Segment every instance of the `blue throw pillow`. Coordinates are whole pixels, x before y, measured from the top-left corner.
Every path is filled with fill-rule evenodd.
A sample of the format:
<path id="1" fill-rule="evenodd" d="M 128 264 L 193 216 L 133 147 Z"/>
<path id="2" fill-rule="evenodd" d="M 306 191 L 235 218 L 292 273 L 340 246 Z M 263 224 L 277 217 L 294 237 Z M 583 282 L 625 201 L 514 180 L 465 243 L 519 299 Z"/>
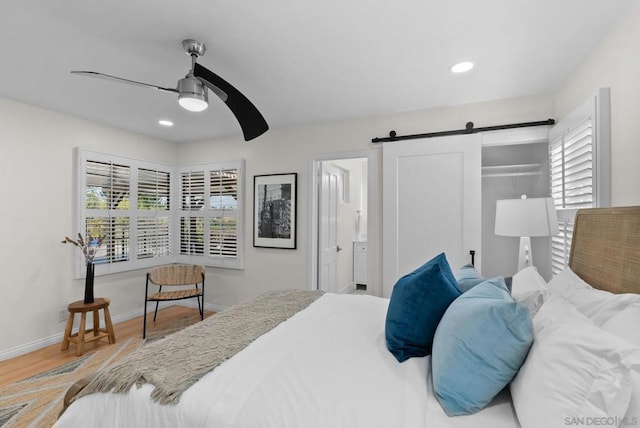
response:
<path id="1" fill-rule="evenodd" d="M 467 264 L 459 269 L 456 273 L 455 276 L 458 289 L 463 293 L 468 291 L 475 286 L 487 280 L 487 278 L 482 277 L 477 271 L 473 265 Z M 511 292 L 511 277 L 507 278 L 504 278 L 504 285 L 509 292 Z"/>
<path id="2" fill-rule="evenodd" d="M 429 355 L 435 331 L 440 319 L 450 304 L 461 294 L 456 285 L 455 278 L 443 252 L 419 268 L 399 279 L 393 289 L 388 308 L 385 327 L 385 332 L 387 347 L 399 362 L 403 362 L 409 358 Z"/>
<path id="3" fill-rule="evenodd" d="M 431 360 L 433 386 L 436 397 L 449 416 L 472 414 L 484 408 L 514 377 L 525 360 L 533 339 L 533 327 L 531 318 L 526 308 L 515 302 L 508 292 L 503 288 L 504 280 L 500 277 L 480 283 L 462 295 L 451 304 L 442 318 L 435 335 Z"/>

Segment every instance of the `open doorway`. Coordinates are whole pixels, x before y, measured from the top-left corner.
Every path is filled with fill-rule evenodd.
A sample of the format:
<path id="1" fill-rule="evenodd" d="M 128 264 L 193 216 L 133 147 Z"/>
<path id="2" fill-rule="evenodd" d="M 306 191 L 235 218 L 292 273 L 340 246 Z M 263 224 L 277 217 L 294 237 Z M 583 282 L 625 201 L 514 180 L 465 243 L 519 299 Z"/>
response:
<path id="1" fill-rule="evenodd" d="M 312 288 L 337 293 L 367 293 L 367 230 L 368 208 L 368 157 L 353 157 L 317 160 L 313 164 L 315 183 L 311 185 L 313 189 L 312 226 Z"/>

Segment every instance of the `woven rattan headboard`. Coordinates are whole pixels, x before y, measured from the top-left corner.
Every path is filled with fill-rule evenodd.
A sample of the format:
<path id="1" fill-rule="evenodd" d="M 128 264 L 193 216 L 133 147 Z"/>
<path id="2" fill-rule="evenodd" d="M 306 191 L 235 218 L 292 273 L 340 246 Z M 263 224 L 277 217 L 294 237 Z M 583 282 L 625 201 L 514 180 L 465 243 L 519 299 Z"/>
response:
<path id="1" fill-rule="evenodd" d="M 597 288 L 617 293 L 640 293 L 640 206 L 635 207 L 601 208 L 579 210 L 576 216 L 569 265 L 572 270 L 588 283 Z"/>

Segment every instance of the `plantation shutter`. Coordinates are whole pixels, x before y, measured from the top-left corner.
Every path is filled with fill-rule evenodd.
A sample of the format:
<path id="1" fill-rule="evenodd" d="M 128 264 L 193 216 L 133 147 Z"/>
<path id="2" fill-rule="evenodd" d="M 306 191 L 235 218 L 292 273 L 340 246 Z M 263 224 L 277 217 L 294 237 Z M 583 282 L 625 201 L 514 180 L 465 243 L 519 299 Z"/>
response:
<path id="1" fill-rule="evenodd" d="M 99 249 L 94 259 L 94 264 L 109 264 L 127 262 L 130 256 L 130 192 L 131 170 L 129 166 L 108 161 L 92 160 L 86 159 L 86 171 L 84 231 L 85 235 L 94 237 L 105 236 L 103 248 Z"/>
<path id="2" fill-rule="evenodd" d="M 568 130 L 566 134 L 557 138 L 551 142 L 550 150 L 551 172 L 551 192 L 555 202 L 556 208 L 593 208 L 594 197 L 593 190 L 593 133 L 591 117 L 586 117 L 573 128 Z"/>
<path id="3" fill-rule="evenodd" d="M 188 171 L 181 174 L 180 193 L 181 191 L 180 240 L 180 254 L 185 255 L 204 255 L 204 194 L 204 187 L 205 183 L 204 176 L 204 171 Z"/>
<path id="4" fill-rule="evenodd" d="M 242 161 L 180 167 L 180 190 L 179 261 L 187 263 L 201 264 L 220 267 L 241 268 L 243 264 L 242 241 L 242 221 L 243 216 L 241 191 L 243 187 L 242 176 Z"/>
<path id="5" fill-rule="evenodd" d="M 559 231 L 557 235 L 551 237 L 551 262 L 552 274 L 558 273 L 565 269 L 568 263 L 573 231 L 573 221 L 559 221 Z"/>
<path id="6" fill-rule="evenodd" d="M 93 237 L 106 236 L 95 257 L 96 275 L 119 272 L 178 262 L 239 269 L 243 268 L 243 217 L 244 162 L 240 161 L 181 166 L 177 167 L 76 149 L 76 210 L 74 219 L 76 231 Z M 75 265 L 75 278 L 83 278 L 85 261 L 80 252 L 76 252 Z"/>
<path id="7" fill-rule="evenodd" d="M 550 132 L 549 156 L 550 162 L 550 191 L 558 213 L 559 225 L 559 233 L 551 239 L 552 273 L 557 274 L 568 265 L 575 215 L 578 209 L 608 206 L 610 201 L 609 130 L 609 90 L 600 90 L 596 96 L 590 99 L 555 126 Z"/>
<path id="8" fill-rule="evenodd" d="M 171 255 L 171 177 L 171 173 L 167 171 L 154 170 L 145 168 L 138 168 L 137 193 L 137 224 L 136 230 L 137 260 L 167 257 Z"/>
<path id="9" fill-rule="evenodd" d="M 235 258 L 238 254 L 238 169 L 222 169 L 210 172 L 210 207 L 212 211 L 212 216 L 210 220 L 209 249 L 209 255 L 214 257 L 229 258 Z"/>
<path id="10" fill-rule="evenodd" d="M 76 230 L 84 235 L 93 237 L 104 236 L 105 238 L 94 259 L 96 275 L 127 271 L 172 262 L 172 218 L 173 214 L 171 210 L 172 176 L 173 167 L 154 163 L 76 149 L 76 160 L 78 169 L 76 185 L 78 205 L 75 218 Z M 76 278 L 82 278 L 85 272 L 83 257 L 76 257 Z"/>

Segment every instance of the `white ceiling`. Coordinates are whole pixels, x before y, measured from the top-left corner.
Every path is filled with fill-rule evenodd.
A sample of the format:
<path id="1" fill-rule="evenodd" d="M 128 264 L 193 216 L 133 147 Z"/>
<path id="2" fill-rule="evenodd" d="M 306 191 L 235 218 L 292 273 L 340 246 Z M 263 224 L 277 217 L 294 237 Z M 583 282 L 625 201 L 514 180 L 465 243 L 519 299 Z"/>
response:
<path id="1" fill-rule="evenodd" d="M 1 0 L 0 5 L 0 96 L 55 110 L 170 141 L 181 142 L 242 134 L 236 120 L 224 104 L 210 93 L 210 108 L 203 113 L 189 113 L 181 109 L 174 94 L 102 80 L 70 75 L 70 70 L 91 70 L 172 88 L 190 69 L 190 58 L 182 51 L 181 40 L 192 37 L 207 44 L 207 54 L 198 61 L 234 85 L 259 108 L 272 129 L 310 123 L 371 116 L 450 105 L 553 92 L 635 1 L 631 0 L 272 0 Z M 461 60 L 473 60 L 477 66 L 466 75 L 452 75 L 447 68 Z M 174 120 L 174 128 L 160 127 L 156 122 L 163 118 Z"/>

